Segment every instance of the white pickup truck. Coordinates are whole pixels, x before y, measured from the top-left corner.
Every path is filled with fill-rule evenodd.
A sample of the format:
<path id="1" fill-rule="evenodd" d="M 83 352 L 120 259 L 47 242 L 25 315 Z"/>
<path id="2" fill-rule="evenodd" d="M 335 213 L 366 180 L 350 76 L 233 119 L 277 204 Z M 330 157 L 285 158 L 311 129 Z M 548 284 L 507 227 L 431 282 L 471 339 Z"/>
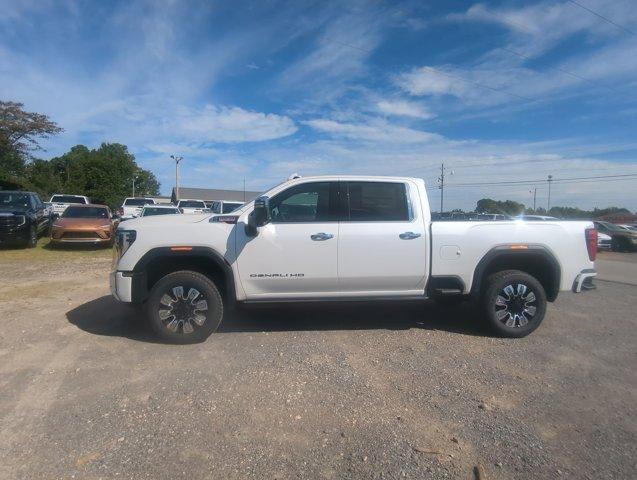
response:
<path id="1" fill-rule="evenodd" d="M 416 178 L 384 177 L 324 176 L 287 180 L 230 215 L 190 215 L 150 217 L 128 221 L 117 230 L 113 268 L 110 278 L 111 292 L 120 301 L 144 305 L 151 325 L 160 337 L 178 343 L 201 341 L 215 331 L 222 320 L 224 310 L 237 304 L 285 302 L 404 300 L 431 299 L 447 302 L 466 299 L 478 302 L 486 320 L 497 334 L 512 337 L 526 336 L 541 324 L 548 303 L 556 299 L 560 290 L 577 292 L 593 288 L 596 231 L 590 221 L 482 221 L 432 222 L 424 181 Z"/>

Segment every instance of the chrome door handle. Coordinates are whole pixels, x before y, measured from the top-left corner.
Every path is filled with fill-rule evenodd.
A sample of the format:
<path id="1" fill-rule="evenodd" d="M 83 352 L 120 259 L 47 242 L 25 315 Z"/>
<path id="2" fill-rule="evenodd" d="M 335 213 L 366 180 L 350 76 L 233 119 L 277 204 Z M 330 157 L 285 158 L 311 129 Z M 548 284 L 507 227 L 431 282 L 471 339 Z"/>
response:
<path id="1" fill-rule="evenodd" d="M 399 238 L 404 240 L 408 240 L 417 238 L 421 236 L 421 234 L 420 233 L 410 232 L 406 232 L 399 234 Z"/>
<path id="2" fill-rule="evenodd" d="M 310 237 L 313 241 L 321 241 L 328 240 L 332 238 L 333 238 L 333 234 L 330 234 L 321 232 L 321 233 L 312 234 Z"/>

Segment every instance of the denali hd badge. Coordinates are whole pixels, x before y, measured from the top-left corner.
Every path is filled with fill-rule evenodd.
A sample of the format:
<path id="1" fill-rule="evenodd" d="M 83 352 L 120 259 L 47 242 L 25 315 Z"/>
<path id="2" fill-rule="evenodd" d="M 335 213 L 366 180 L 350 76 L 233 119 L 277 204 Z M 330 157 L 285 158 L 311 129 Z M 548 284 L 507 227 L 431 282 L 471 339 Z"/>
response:
<path id="1" fill-rule="evenodd" d="M 275 273 L 271 274 L 267 273 L 253 273 L 255 274 L 250 274 L 250 278 L 297 278 L 304 277 L 304 273 L 287 273 L 283 274 Z"/>

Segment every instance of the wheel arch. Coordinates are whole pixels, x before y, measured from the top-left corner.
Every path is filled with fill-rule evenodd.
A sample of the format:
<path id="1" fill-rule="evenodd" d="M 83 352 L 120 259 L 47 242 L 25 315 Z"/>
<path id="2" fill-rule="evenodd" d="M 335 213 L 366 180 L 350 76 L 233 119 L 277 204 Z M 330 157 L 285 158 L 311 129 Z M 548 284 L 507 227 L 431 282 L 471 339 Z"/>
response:
<path id="1" fill-rule="evenodd" d="M 528 273 L 537 279 L 545 290 L 548 301 L 553 302 L 558 296 L 561 278 L 561 267 L 552 252 L 542 245 L 525 245 L 523 249 L 510 245 L 502 245 L 494 248 L 487 252 L 478 263 L 474 271 L 471 293 L 472 296 L 479 296 L 483 289 L 485 279 L 490 275 L 499 271 L 508 270 L 518 270 Z"/>
<path id="2" fill-rule="evenodd" d="M 208 247 L 192 247 L 187 250 L 174 250 L 170 247 L 157 247 L 146 252 L 140 259 L 135 266 L 132 273 L 133 280 L 132 291 L 132 297 L 133 303 L 142 303 L 147 299 L 152 288 L 163 276 L 176 271 L 185 270 L 194 271 L 205 275 L 215 283 L 227 305 L 233 305 L 236 299 L 235 292 L 234 274 L 231 267 L 225 258 L 218 252 Z"/>

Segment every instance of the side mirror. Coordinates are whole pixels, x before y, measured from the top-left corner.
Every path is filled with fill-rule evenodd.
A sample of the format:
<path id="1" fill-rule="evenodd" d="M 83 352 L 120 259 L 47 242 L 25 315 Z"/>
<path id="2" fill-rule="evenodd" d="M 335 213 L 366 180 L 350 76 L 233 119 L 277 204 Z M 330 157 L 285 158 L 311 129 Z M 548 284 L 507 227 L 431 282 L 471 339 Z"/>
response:
<path id="1" fill-rule="evenodd" d="M 246 234 L 250 236 L 256 236 L 258 232 L 258 227 L 265 225 L 270 221 L 269 212 L 269 198 L 265 196 L 261 196 L 254 200 L 254 209 L 248 216 L 248 222 L 246 225 Z"/>

